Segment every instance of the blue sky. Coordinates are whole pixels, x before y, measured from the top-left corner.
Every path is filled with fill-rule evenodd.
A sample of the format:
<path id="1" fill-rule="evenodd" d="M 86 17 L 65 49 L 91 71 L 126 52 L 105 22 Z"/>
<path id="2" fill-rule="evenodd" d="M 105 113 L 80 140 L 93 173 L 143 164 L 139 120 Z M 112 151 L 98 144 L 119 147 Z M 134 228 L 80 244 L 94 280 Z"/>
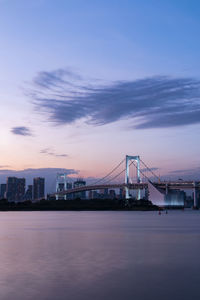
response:
<path id="1" fill-rule="evenodd" d="M 10 0 L 0 0 L 0 56 L 1 66 L 0 70 L 1 134 L 1 166 L 9 166 L 13 170 L 52 168 L 61 168 L 79 170 L 82 176 L 101 176 L 127 154 L 140 155 L 150 166 L 158 168 L 161 175 L 174 176 L 176 170 L 185 170 L 185 176 L 191 176 L 191 169 L 194 169 L 194 176 L 198 177 L 199 158 L 200 102 L 200 62 L 199 58 L 200 48 L 199 36 L 200 32 L 200 5 L 198 1 L 102 1 L 94 1 Z"/>

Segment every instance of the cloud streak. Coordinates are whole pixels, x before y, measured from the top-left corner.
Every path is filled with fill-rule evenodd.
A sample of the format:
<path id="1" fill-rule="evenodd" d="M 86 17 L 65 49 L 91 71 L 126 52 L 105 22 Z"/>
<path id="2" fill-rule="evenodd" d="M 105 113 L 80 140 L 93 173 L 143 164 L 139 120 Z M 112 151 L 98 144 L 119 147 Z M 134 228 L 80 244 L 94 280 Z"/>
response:
<path id="1" fill-rule="evenodd" d="M 181 179 L 185 180 L 189 180 L 193 181 L 195 180 L 199 181 L 200 179 L 200 168 L 198 165 L 197 167 L 185 169 L 179 169 L 170 171 L 169 173 L 164 175 L 163 178 L 164 178 L 167 180 L 169 180 L 170 177 L 170 180 L 181 180 Z"/>
<path id="2" fill-rule="evenodd" d="M 68 155 L 66 154 L 60 154 L 56 153 L 49 148 L 44 148 L 46 149 L 43 149 L 39 152 L 42 154 L 43 154 L 56 157 L 68 157 Z"/>
<path id="3" fill-rule="evenodd" d="M 28 136 L 32 136 L 31 130 L 27 127 L 23 126 L 19 126 L 21 127 L 15 127 L 11 128 L 11 132 L 16 135 Z"/>
<path id="4" fill-rule="evenodd" d="M 132 128 L 138 129 L 161 128 L 188 125 L 200 123 L 200 81 L 192 78 L 173 78 L 165 76 L 158 76 L 130 81 L 118 81 L 101 85 L 94 81 L 89 82 L 73 72 L 64 69 L 61 69 L 50 72 L 39 72 L 33 81 L 34 87 L 30 93 L 36 108 L 48 115 L 49 119 L 57 124 L 71 124 L 81 119 L 90 124 L 98 126 L 116 122 L 123 119 L 129 119 L 132 123 Z"/>
<path id="5" fill-rule="evenodd" d="M 174 170 L 169 173 L 176 174 L 182 174 L 193 173 L 195 170 L 195 172 L 199 172 L 200 174 L 200 167 L 196 167 L 198 168 L 190 169 L 186 169 Z"/>
<path id="6" fill-rule="evenodd" d="M 8 168 L 12 167 L 9 165 L 0 165 L 0 169 Z"/>
<path id="7" fill-rule="evenodd" d="M 140 169 L 142 172 L 146 172 L 153 171 L 151 172 L 156 171 L 160 169 L 156 167 L 151 167 L 153 168 L 144 168 Z"/>

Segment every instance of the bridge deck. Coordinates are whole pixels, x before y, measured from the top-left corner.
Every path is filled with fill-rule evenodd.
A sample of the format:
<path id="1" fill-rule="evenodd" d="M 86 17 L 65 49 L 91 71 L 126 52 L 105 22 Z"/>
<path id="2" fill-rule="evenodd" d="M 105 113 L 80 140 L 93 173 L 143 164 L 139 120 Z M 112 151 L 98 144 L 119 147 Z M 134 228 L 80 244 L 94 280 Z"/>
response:
<path id="1" fill-rule="evenodd" d="M 81 187 L 55 193 L 54 195 L 64 195 L 76 193 L 81 192 L 96 190 L 112 189 L 123 188 L 127 187 L 130 189 L 144 189 L 148 187 L 148 183 L 136 183 L 128 184 L 122 183 L 124 184 L 120 184 L 90 185 Z M 194 189 L 194 186 L 196 189 L 200 189 L 200 181 L 195 182 L 193 181 L 183 181 L 179 182 L 163 182 L 157 183 L 159 182 L 153 182 L 153 183 L 157 188 L 165 190 L 167 188 L 171 190 L 174 189 Z"/>

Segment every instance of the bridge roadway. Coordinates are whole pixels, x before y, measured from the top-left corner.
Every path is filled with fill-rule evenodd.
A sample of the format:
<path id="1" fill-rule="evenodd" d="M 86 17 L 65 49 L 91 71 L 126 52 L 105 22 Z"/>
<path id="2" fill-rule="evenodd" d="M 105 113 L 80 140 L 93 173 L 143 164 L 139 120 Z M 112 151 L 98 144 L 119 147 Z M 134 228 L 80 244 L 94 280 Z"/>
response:
<path id="1" fill-rule="evenodd" d="M 89 185 L 85 186 L 71 189 L 65 191 L 57 192 L 53 195 L 64 195 L 76 193 L 81 192 L 96 190 L 112 189 L 123 188 L 127 187 L 131 190 L 136 189 L 143 189 L 148 188 L 148 183 L 134 183 L 128 184 L 122 183 L 124 184 L 119 184 Z M 164 181 L 162 182 L 153 182 L 154 186 L 158 188 L 164 190 L 166 190 L 166 188 L 170 190 L 177 189 L 184 189 L 182 190 L 189 189 L 193 189 L 195 188 L 200 190 L 200 181 L 180 181 L 174 182 L 170 181 Z"/>

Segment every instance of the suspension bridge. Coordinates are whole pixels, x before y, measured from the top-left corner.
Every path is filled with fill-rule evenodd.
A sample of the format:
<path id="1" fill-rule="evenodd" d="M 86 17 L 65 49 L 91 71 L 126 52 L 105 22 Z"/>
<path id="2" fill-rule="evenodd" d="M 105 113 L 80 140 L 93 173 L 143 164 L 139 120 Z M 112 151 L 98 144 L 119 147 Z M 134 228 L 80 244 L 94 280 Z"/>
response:
<path id="1" fill-rule="evenodd" d="M 71 198 L 76 195 L 80 196 L 82 192 L 83 193 L 94 191 L 102 191 L 114 189 L 120 189 L 123 193 L 123 197 L 127 200 L 132 197 L 131 191 L 134 191 L 138 200 L 140 200 L 144 192 L 150 196 L 150 200 L 156 204 L 162 205 L 166 204 L 166 199 L 170 192 L 170 191 L 189 190 L 193 190 L 194 207 L 198 206 L 198 197 L 200 189 L 200 181 L 161 181 L 158 175 L 141 159 L 139 155 L 135 156 L 126 155 L 126 157 L 104 176 L 101 178 L 87 185 L 84 185 L 72 188 L 73 187 L 68 188 L 67 183 L 67 176 L 64 175 L 64 181 L 61 190 L 59 187 L 59 178 L 57 181 L 57 185 L 56 192 L 54 195 L 56 199 L 67 199 Z"/>

